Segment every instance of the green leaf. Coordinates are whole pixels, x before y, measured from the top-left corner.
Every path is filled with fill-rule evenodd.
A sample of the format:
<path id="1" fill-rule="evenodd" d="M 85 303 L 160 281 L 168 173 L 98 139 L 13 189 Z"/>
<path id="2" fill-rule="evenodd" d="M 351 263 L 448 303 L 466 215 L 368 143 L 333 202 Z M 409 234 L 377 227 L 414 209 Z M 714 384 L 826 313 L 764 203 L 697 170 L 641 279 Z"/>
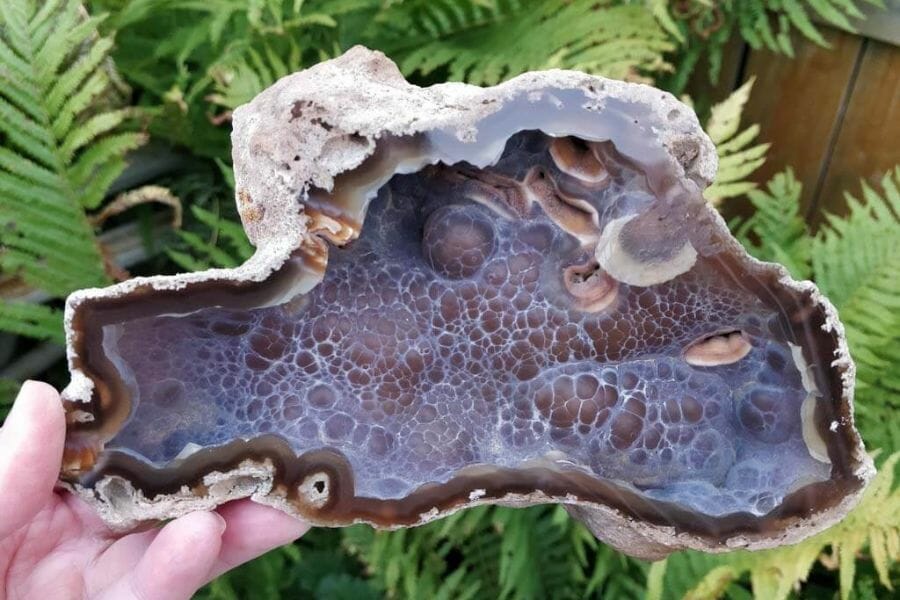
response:
<path id="1" fill-rule="evenodd" d="M 184 250 L 170 248 L 165 251 L 174 262 L 187 271 L 203 270 L 212 267 L 233 267 L 240 264 L 252 255 L 253 248 L 240 224 L 222 217 L 197 205 L 191 205 L 191 213 L 204 230 L 203 235 L 194 231 L 178 231 L 178 235 L 184 245 Z"/>
<path id="2" fill-rule="evenodd" d="M 646 5 L 651 13 L 665 30 L 680 43 L 684 43 L 686 38 L 684 34 L 679 27 L 677 22 L 672 16 L 669 11 L 669 7 L 670 3 L 666 0 L 646 0 Z"/>
<path id="3" fill-rule="evenodd" d="M 811 241 L 807 233 L 806 224 L 800 212 L 800 196 L 803 188 L 790 168 L 778 174 L 767 184 L 767 191 L 753 190 L 748 191 L 748 197 L 755 210 L 752 215 L 736 227 L 735 233 L 752 255 L 761 260 L 782 263 L 795 279 L 808 279 L 812 274 L 810 259 L 810 249 Z"/>
<path id="4" fill-rule="evenodd" d="M 5 301 L 0 301 L 0 329 L 10 332 L 39 339 L 47 339 L 61 344 L 65 341 L 62 322 L 62 312 L 42 305 Z"/>
<path id="5" fill-rule="evenodd" d="M 447 69 L 450 80 L 462 80 L 480 84 L 494 84 L 524 71 L 552 67 L 577 69 L 617 78 L 636 75 L 638 71 L 653 72 L 668 68 L 662 54 L 674 48 L 670 37 L 650 12 L 639 6 L 619 6 L 591 0 L 574 0 L 562 4 L 527 0 L 485 4 L 471 1 L 451 2 L 445 0 L 395 5 L 378 16 L 384 27 L 373 33 L 370 42 L 398 60 L 401 69 L 405 74 L 419 73 L 426 76 L 439 69 Z"/>
<path id="6" fill-rule="evenodd" d="M 842 218 L 830 215 L 811 245 L 812 264 L 816 280 L 822 290 L 838 308 L 845 328 L 851 353 L 857 365 L 857 381 L 856 406 L 858 426 L 869 444 L 892 451 L 900 448 L 900 422 L 895 418 L 900 412 L 900 373 L 894 366 L 900 363 L 900 270 L 900 167 L 896 167 L 881 180 L 882 194 L 863 183 L 861 200 L 847 195 L 849 214 Z"/>
<path id="7" fill-rule="evenodd" d="M 761 144 L 751 145 L 758 134 L 759 128 L 756 124 L 739 131 L 742 113 L 750 96 L 755 79 L 751 78 L 723 101 L 713 106 L 705 129 L 716 146 L 719 159 L 719 166 L 715 182 L 704 191 L 704 195 L 714 206 L 724 199 L 744 195 L 757 185 L 747 178 L 764 163 L 769 144 Z"/>
<path id="8" fill-rule="evenodd" d="M 41 2 L 34 0 L 3 0 L 0 7 L 0 113 L 0 189 L 0 270 L 58 298 L 78 288 L 108 284 L 110 280 L 104 269 L 103 256 L 92 227 L 81 206 L 99 204 L 112 180 L 124 170 L 123 154 L 143 140 L 142 136 L 120 132 L 128 112 L 111 109 L 110 60 L 111 39 L 98 36 L 96 30 L 103 17 L 90 18 L 76 0 Z M 5 303 L 0 310 L 0 329 L 34 337 L 63 341 L 59 311 L 44 307 Z"/>
<path id="9" fill-rule="evenodd" d="M 829 45 L 809 19 L 808 13 L 799 0 L 781 0 L 783 9 L 793 25 L 807 38 L 825 47 L 829 47 Z"/>

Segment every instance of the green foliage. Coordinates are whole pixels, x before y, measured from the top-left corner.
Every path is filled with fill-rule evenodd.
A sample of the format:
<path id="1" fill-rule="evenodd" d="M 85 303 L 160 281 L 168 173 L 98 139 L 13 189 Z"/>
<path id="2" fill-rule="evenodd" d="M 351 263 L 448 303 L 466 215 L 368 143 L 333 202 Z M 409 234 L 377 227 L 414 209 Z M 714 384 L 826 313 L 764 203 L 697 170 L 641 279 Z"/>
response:
<path id="1" fill-rule="evenodd" d="M 645 566 L 600 544 L 582 525 L 569 518 L 561 506 L 545 506 L 517 509 L 485 506 L 461 512 L 442 520 L 417 528 L 382 533 L 361 525 L 339 530 L 312 530 L 295 545 L 269 553 L 260 560 L 229 573 L 205 588 L 198 598 L 222 600 L 245 597 L 280 598 L 306 597 L 327 599 L 412 598 L 458 599 L 479 598 L 636 598 L 643 595 Z"/>
<path id="2" fill-rule="evenodd" d="M 638 6 L 616 6 L 607 1 L 575 0 L 564 3 L 544 2 L 540 0 L 497 0 L 492 2 L 478 1 L 430 0 L 395 4 L 393 8 L 379 16 L 386 30 L 373 37 L 373 41 L 384 41 L 387 53 L 398 59 L 401 70 L 407 74 L 417 72 L 428 75 L 440 68 L 447 68 L 447 79 L 482 84 L 494 84 L 524 71 L 551 67 L 576 69 L 617 78 L 635 76 L 638 72 L 659 71 L 666 67 L 662 54 L 673 49 L 669 38 L 650 13 Z"/>
<path id="3" fill-rule="evenodd" d="M 900 374 L 896 367 L 900 362 L 900 266 L 900 166 L 882 179 L 883 196 L 864 183 L 862 187 L 862 201 L 846 194 L 850 214 L 843 219 L 831 215 L 814 242 L 812 249 L 812 266 L 815 277 L 822 290 L 838 307 L 845 327 L 852 355 L 857 365 L 857 420 L 871 447 L 893 450 L 900 448 L 900 421 L 896 418 L 900 411 Z"/>
<path id="4" fill-rule="evenodd" d="M 309 65 L 323 57 L 320 49 L 333 43 L 334 18 L 316 9 L 330 4 L 325 0 L 301 1 L 283 0 L 92 0 L 95 10 L 110 10 L 113 14 L 104 27 L 119 34 L 114 56 L 121 73 L 144 92 L 142 103 L 153 116 L 150 127 L 154 136 L 185 145 L 200 155 L 225 159 L 229 156 L 228 131 L 222 124 L 227 121 L 229 109 L 246 101 L 279 76 Z M 215 112 L 224 106 L 225 113 Z"/>
<path id="5" fill-rule="evenodd" d="M 861 18 L 863 14 L 860 9 L 861 5 L 883 6 L 882 0 L 688 0 L 684 2 L 666 2 L 662 0 L 645 0 L 658 19 L 684 45 L 675 74 L 669 81 L 670 88 L 679 93 L 702 55 L 707 59 L 710 80 L 717 81 L 724 47 L 737 33 L 754 49 L 764 48 L 791 56 L 795 55 L 792 39 L 794 31 L 820 45 L 829 46 L 814 20 L 850 31 L 855 31 L 851 20 Z"/>
<path id="6" fill-rule="evenodd" d="M 175 241 L 167 245 L 164 250 L 169 259 L 183 271 L 196 271 L 214 267 L 225 268 L 238 266 L 252 255 L 254 250 L 241 226 L 233 200 L 234 186 L 232 169 L 220 161 L 215 168 L 191 173 L 177 178 L 170 182 L 171 187 L 189 207 L 183 228 L 175 232 Z"/>
<path id="7" fill-rule="evenodd" d="M 286 574 L 295 574 L 294 568 L 301 558 L 297 546 L 287 545 L 268 553 L 224 577 L 218 578 L 199 594 L 198 598 L 213 600 L 238 600 L 251 594 L 257 598 L 280 598 L 282 593 L 290 588 L 293 583 L 292 578 L 282 576 Z"/>
<path id="8" fill-rule="evenodd" d="M 383 597 L 383 592 L 376 587 L 374 582 L 363 577 L 361 564 L 340 548 L 341 535 L 339 531 L 319 529 L 309 532 L 296 544 L 281 547 L 216 579 L 196 595 L 197 600 L 236 600 L 246 598 L 272 599 L 285 598 L 312 598 L 324 600 L 373 600 Z"/>
<path id="9" fill-rule="evenodd" d="M 866 546 L 881 585 L 889 590 L 893 587 L 889 571 L 893 563 L 900 560 L 900 489 L 893 483 L 900 453 L 896 453 L 884 461 L 876 478 L 865 492 L 859 505 L 848 517 L 833 527 L 796 545 L 756 552 L 738 551 L 722 555 L 708 555 L 695 552 L 679 552 L 652 566 L 651 573 L 658 583 L 648 592 L 648 600 L 695 598 L 741 597 L 740 589 L 732 584 L 744 575 L 749 575 L 755 599 L 774 600 L 786 599 L 798 583 L 805 581 L 813 565 L 824 556 L 826 561 L 835 564 L 839 573 L 841 599 L 849 599 L 853 586 L 857 557 Z M 830 549 L 830 556 L 822 554 Z"/>
<path id="10" fill-rule="evenodd" d="M 281 76 L 336 55 L 358 43 L 382 50 L 397 61 L 404 74 L 421 83 L 450 79 L 492 84 L 530 69 L 557 67 L 578 69 L 607 76 L 636 78 L 659 73 L 669 68 L 662 55 L 675 49 L 672 39 L 652 13 L 641 6 L 603 0 L 570 0 L 560 3 L 537 0 L 411 0 L 392 2 L 377 0 L 257 0 L 249 3 L 242 0 L 94 0 L 94 6 L 115 11 L 106 26 L 120 32 L 114 58 L 126 77 L 147 92 L 144 101 L 155 116 L 150 129 L 157 136 L 180 143 L 205 156 L 227 158 L 227 132 L 224 127 L 232 109 L 250 99 Z"/>
<path id="11" fill-rule="evenodd" d="M 11 379 L 0 377 L 0 425 L 1 425 L 7 414 L 21 385 L 19 382 Z"/>
<path id="12" fill-rule="evenodd" d="M 24 302 L 0 301 L 0 330 L 38 339 L 49 339 L 59 343 L 64 343 L 61 311 L 41 304 L 32 304 Z"/>
<path id="13" fill-rule="evenodd" d="M 570 519 L 561 506 L 542 506 L 520 509 L 485 506 L 467 510 L 419 528 L 389 532 L 374 532 L 371 528 L 359 526 L 344 531 L 344 546 L 368 566 L 373 578 L 392 598 L 537 598 L 636 597 L 642 595 L 644 584 L 644 567 L 639 561 L 625 557 L 600 544 L 584 526 Z"/>
<path id="14" fill-rule="evenodd" d="M 897 276 L 900 262 L 900 167 L 885 175 L 881 183 L 882 195 L 863 182 L 862 201 L 846 194 L 849 213 L 846 217 L 828 216 L 826 223 L 815 237 L 809 234 L 799 211 L 800 185 L 790 170 L 773 178 L 768 187 L 768 193 L 750 192 L 749 197 L 756 210 L 750 218 L 737 225 L 736 234 L 758 259 L 782 262 L 796 278 L 812 278 L 838 309 L 846 330 L 849 346 L 857 366 L 856 411 L 858 425 L 870 447 L 892 452 L 900 448 L 900 424 L 895 417 L 900 411 L 900 375 L 894 366 L 900 363 L 900 280 Z"/>
<path id="15" fill-rule="evenodd" d="M 213 267 L 227 268 L 237 266 L 252 255 L 254 249 L 247 239 L 242 227 L 234 221 L 224 218 L 197 205 L 191 205 L 191 212 L 198 222 L 208 230 L 208 235 L 204 236 L 192 231 L 183 230 L 176 232 L 186 247 L 187 251 L 167 247 L 166 252 L 177 265 L 188 271 L 204 270 Z"/>
<path id="16" fill-rule="evenodd" d="M 748 180 L 749 176 L 764 163 L 769 144 L 761 144 L 751 145 L 759 132 L 759 126 L 755 124 L 742 130 L 739 129 L 742 112 L 748 100 L 755 80 L 751 78 L 722 102 L 712 107 L 710 117 L 705 125 L 705 129 L 716 146 L 719 164 L 715 182 L 704 191 L 704 196 L 716 206 L 721 200 L 745 194 L 756 187 L 755 183 Z"/>
<path id="17" fill-rule="evenodd" d="M 109 283 L 101 251 L 85 211 L 98 207 L 111 183 L 124 169 L 124 153 L 142 143 L 142 135 L 121 131 L 129 111 L 113 109 L 110 105 L 114 76 L 107 58 L 113 40 L 97 36 L 96 28 L 101 18 L 86 18 L 78 1 L 56 0 L 42 3 L 31 0 L 6 0 L 0 4 L 0 200 L 0 271 L 20 277 L 26 284 L 59 298 L 76 288 Z M 24 335 L 61 341 L 60 314 L 56 309 L 4 301 L 0 303 L 0 328 Z"/>
<path id="18" fill-rule="evenodd" d="M 812 276 L 811 257 L 812 245 L 805 221 L 800 213 L 800 198 L 802 186 L 795 176 L 792 169 L 788 168 L 785 172 L 776 174 L 767 185 L 768 192 L 757 190 L 750 190 L 747 195 L 754 209 L 754 213 L 737 227 L 735 233 L 757 258 L 782 263 L 795 279 L 807 279 Z"/>

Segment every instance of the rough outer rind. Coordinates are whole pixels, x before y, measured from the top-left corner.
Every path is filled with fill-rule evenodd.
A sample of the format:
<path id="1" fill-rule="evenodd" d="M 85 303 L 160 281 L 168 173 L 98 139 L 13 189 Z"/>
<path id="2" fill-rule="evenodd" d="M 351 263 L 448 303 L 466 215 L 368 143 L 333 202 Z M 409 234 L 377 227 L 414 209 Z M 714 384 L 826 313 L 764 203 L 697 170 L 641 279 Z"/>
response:
<path id="1" fill-rule="evenodd" d="M 527 73 L 495 87 L 484 88 L 458 83 L 448 83 L 422 88 L 407 83 L 394 63 L 380 53 L 356 46 L 341 57 L 283 78 L 234 112 L 232 142 L 238 204 L 247 233 L 254 244 L 263 245 L 268 238 L 282 235 L 297 236 L 297 202 L 311 185 L 330 191 L 335 176 L 359 166 L 374 150 L 376 140 L 388 134 L 401 136 L 439 129 L 454 131 L 459 139 L 473 139 L 480 121 L 498 110 L 513 97 L 548 88 L 580 90 L 601 104 L 608 97 L 648 104 L 668 129 L 657 133 L 682 173 L 704 186 L 712 182 L 718 164 L 714 146 L 701 129 L 695 114 L 670 94 L 648 86 L 615 81 L 571 71 L 555 70 Z M 260 216 L 256 208 L 259 198 L 265 201 L 265 212 Z"/>
<path id="2" fill-rule="evenodd" d="M 669 154 L 673 168 L 702 187 L 712 182 L 717 164 L 714 146 L 702 131 L 694 113 L 669 94 L 647 86 L 623 83 L 574 72 L 556 70 L 525 74 L 499 86 L 485 89 L 454 82 L 421 89 L 406 82 L 394 64 L 380 53 L 357 46 L 339 58 L 284 78 L 234 113 L 233 151 L 238 206 L 244 226 L 257 251 L 249 261 L 235 269 L 217 269 L 175 276 L 137 278 L 108 288 L 81 290 L 68 297 L 65 320 L 71 381 L 63 396 L 71 402 L 89 402 L 94 384 L 78 369 L 73 347 L 73 317 L 78 307 L 87 300 L 122 296 L 143 287 L 167 291 L 203 281 L 262 281 L 283 264 L 308 235 L 308 217 L 298 209 L 312 187 L 330 191 L 337 175 L 354 169 L 373 153 L 378 139 L 388 135 L 400 136 L 441 129 L 455 132 L 459 140 L 472 140 L 477 134 L 477 124 L 514 97 L 549 88 L 581 90 L 601 107 L 606 98 L 645 103 L 667 127 L 654 132 Z M 524 506 L 552 501 L 563 503 L 599 537 L 632 555 L 655 559 L 681 547 L 717 552 L 739 547 L 759 549 L 795 542 L 835 523 L 858 501 L 862 489 L 828 510 L 823 511 L 773 537 L 735 537 L 720 546 L 698 537 L 677 533 L 674 528 L 641 523 L 609 507 L 581 501 L 574 497 L 552 498 L 540 492 L 485 500 L 473 491 L 468 503 L 442 511 L 434 509 L 420 515 L 423 523 L 467 507 L 486 503 Z M 185 487 L 177 493 L 148 498 L 119 477 L 107 476 L 93 490 L 65 484 L 95 507 L 107 523 L 118 529 L 130 528 L 142 521 L 172 517 L 244 497 L 296 514 L 274 487 L 273 465 L 247 461 L 227 473 L 209 473 L 204 480 L 205 495 Z M 811 282 L 796 282 L 782 269 L 781 283 L 795 291 L 811 293 L 813 302 L 823 307 L 826 317 L 825 329 L 834 332 L 839 342 L 833 366 L 842 371 L 843 395 L 852 412 L 854 368 L 836 311 Z M 857 477 L 867 483 L 875 470 L 861 443 L 856 447 Z M 747 255 L 736 239 L 727 241 L 729 251 Z M 715 214 L 721 229 L 727 229 L 721 218 Z"/>

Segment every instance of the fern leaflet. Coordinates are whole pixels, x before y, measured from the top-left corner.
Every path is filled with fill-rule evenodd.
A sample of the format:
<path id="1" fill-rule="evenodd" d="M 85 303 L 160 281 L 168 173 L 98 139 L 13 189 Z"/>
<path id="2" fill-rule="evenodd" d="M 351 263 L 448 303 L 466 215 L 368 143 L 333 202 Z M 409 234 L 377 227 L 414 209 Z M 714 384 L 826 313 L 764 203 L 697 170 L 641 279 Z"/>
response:
<path id="1" fill-rule="evenodd" d="M 382 47 L 396 60 L 405 74 L 417 72 L 425 76 L 441 68 L 448 70 L 450 80 L 462 80 L 478 84 L 494 84 L 525 71 L 552 67 L 577 69 L 614 78 L 636 77 L 640 71 L 654 72 L 668 68 L 661 54 L 674 48 L 670 38 L 650 12 L 638 6 L 616 6 L 607 1 L 579 0 L 563 3 L 544 2 L 537 0 L 499 0 L 492 2 L 439 0 L 434 2 L 399 3 L 379 15 L 379 22 L 386 24 L 368 41 L 376 47 Z"/>
<path id="2" fill-rule="evenodd" d="M 800 198 L 802 186 L 790 168 L 778 174 L 767 184 L 768 191 L 754 190 L 749 191 L 748 197 L 755 210 L 751 216 L 735 228 L 735 234 L 757 259 L 778 262 L 786 266 L 795 279 L 808 279 L 812 273 L 810 263 L 811 243 L 804 220 L 800 213 Z"/>
<path id="3" fill-rule="evenodd" d="M 238 266 L 253 254 L 253 249 L 240 225 L 216 214 L 197 205 L 191 205 L 191 212 L 198 222 L 208 231 L 206 238 L 195 232 L 183 230 L 176 232 L 186 246 L 187 252 L 171 248 L 166 249 L 167 254 L 177 265 L 188 271 L 204 270 L 213 267 L 226 268 Z"/>
<path id="4" fill-rule="evenodd" d="M 855 33 L 851 19 L 862 18 L 861 4 L 883 7 L 883 0 L 686 0 L 678 2 L 664 2 L 660 0 L 642 0 L 661 24 L 682 46 L 681 56 L 677 59 L 675 73 L 671 79 L 669 89 L 675 93 L 682 92 L 701 55 L 706 58 L 709 66 L 709 79 L 714 82 L 718 79 L 725 47 L 737 32 L 754 49 L 766 48 L 774 52 L 794 56 L 793 37 L 795 31 L 818 45 L 829 46 L 818 24 L 825 24 Z"/>
<path id="5" fill-rule="evenodd" d="M 0 216 L 0 270 L 58 298 L 77 288 L 107 284 L 110 279 L 104 269 L 103 255 L 84 210 L 98 206 L 109 184 L 125 168 L 124 153 L 143 142 L 143 135 L 120 131 L 127 111 L 98 109 L 112 88 L 108 59 L 111 40 L 97 36 L 96 27 L 101 18 L 86 18 L 80 3 L 73 0 L 4 0 L 0 5 Z M 0 328 L 35 337 L 61 340 L 59 313 L 47 308 L 4 303 L 0 304 Z"/>
<path id="6" fill-rule="evenodd" d="M 750 145 L 759 133 L 759 126 L 755 124 L 739 132 L 740 119 L 755 81 L 751 78 L 722 102 L 712 107 L 710 117 L 706 124 L 706 130 L 712 140 L 716 145 L 719 163 L 716 181 L 704 191 L 704 196 L 715 205 L 724 199 L 742 195 L 755 188 L 756 184 L 746 179 L 764 163 L 769 144 Z"/>
<path id="7" fill-rule="evenodd" d="M 900 166 L 882 178 L 883 197 L 865 183 L 861 201 L 847 194 L 849 213 L 844 219 L 829 215 L 827 223 L 812 244 L 812 264 L 816 279 L 822 290 L 838 307 L 846 330 L 851 353 L 857 364 L 857 417 L 865 438 L 871 446 L 893 451 L 900 447 L 900 424 L 895 417 L 900 411 L 900 375 L 893 366 L 900 363 L 900 280 L 897 276 L 900 260 Z"/>

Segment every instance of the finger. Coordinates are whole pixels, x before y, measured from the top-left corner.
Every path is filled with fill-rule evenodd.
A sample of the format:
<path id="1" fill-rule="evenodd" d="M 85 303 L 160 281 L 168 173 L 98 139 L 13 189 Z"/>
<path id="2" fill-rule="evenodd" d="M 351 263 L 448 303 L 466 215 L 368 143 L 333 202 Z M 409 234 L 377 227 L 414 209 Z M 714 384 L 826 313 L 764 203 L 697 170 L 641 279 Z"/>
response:
<path id="1" fill-rule="evenodd" d="M 107 538 L 111 540 L 117 539 L 121 535 L 109 529 L 107 525 L 100 516 L 96 509 L 87 504 L 85 500 L 74 493 L 67 493 L 57 488 L 57 492 L 61 500 L 80 523 L 83 530 L 89 532 L 97 538 Z"/>
<path id="2" fill-rule="evenodd" d="M 127 599 L 180 600 L 190 598 L 208 579 L 219 554 L 226 525 L 224 519 L 215 513 L 207 512 L 195 512 L 174 520 L 162 528 L 132 571 L 104 591 L 99 597 L 112 600 Z"/>
<path id="3" fill-rule="evenodd" d="M 290 542 L 302 536 L 309 528 L 309 524 L 290 516 L 279 510 L 247 500 L 239 500 L 222 506 L 218 510 L 227 523 L 221 551 L 211 576 L 214 577 L 238 565 L 248 561 L 272 549 Z"/>
<path id="4" fill-rule="evenodd" d="M 63 408 L 56 390 L 47 384 L 33 381 L 25 381 L 0 433 L 0 516 L 0 540 L 17 530 L 31 520 L 51 500 L 54 485 L 57 479 L 61 463 L 65 434 L 65 421 Z"/>
<path id="5" fill-rule="evenodd" d="M 84 574 L 88 597 L 94 597 L 98 592 L 108 588 L 121 578 L 125 577 L 133 571 L 161 530 L 155 527 L 154 529 L 126 535 L 113 543 L 88 566 Z"/>

